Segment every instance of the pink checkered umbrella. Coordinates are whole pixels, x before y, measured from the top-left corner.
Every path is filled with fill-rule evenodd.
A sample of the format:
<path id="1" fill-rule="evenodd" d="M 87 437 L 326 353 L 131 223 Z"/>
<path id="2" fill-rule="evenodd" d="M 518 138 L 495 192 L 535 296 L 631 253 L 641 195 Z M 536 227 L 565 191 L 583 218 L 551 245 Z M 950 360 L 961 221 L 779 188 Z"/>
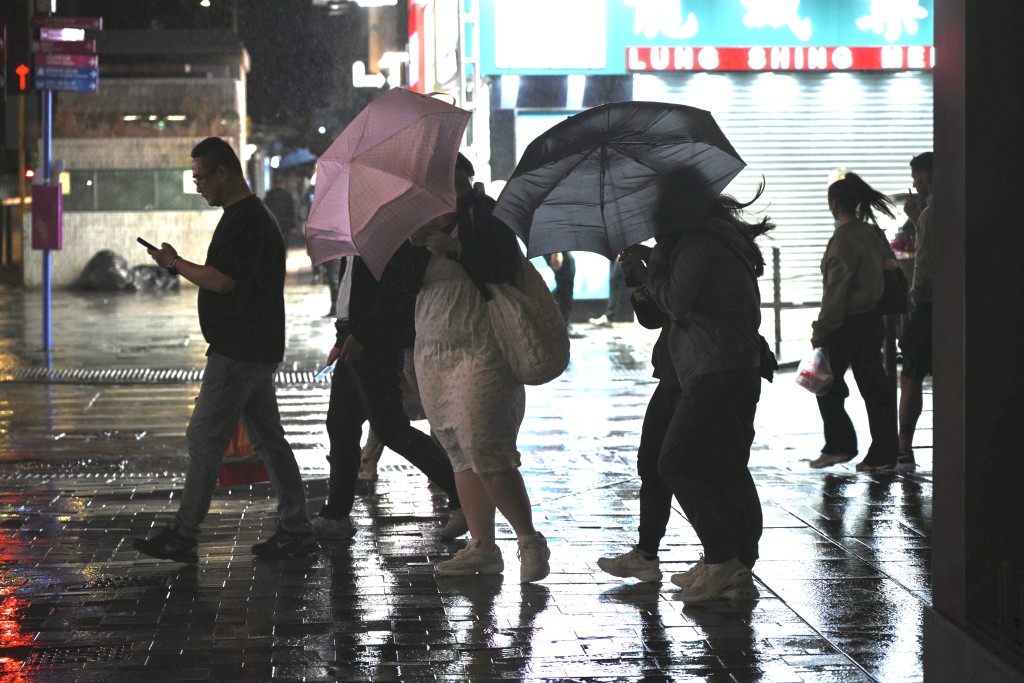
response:
<path id="1" fill-rule="evenodd" d="M 314 266 L 346 255 L 359 255 L 378 279 L 397 248 L 421 226 L 437 217 L 457 210 L 453 176 L 457 154 L 471 113 L 435 98 L 397 87 L 380 95 L 353 119 L 316 163 L 316 183 L 313 203 L 305 227 L 307 250 Z"/>

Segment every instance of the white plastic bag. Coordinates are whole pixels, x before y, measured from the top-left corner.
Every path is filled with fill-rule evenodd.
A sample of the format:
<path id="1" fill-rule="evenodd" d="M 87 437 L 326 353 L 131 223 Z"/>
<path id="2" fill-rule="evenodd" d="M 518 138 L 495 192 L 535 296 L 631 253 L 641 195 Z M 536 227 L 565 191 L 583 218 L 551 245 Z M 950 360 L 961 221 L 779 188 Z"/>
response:
<path id="1" fill-rule="evenodd" d="M 796 377 L 796 383 L 817 396 L 823 396 L 831 390 L 834 380 L 827 354 L 821 346 L 810 351 L 802 360 L 798 367 Z"/>

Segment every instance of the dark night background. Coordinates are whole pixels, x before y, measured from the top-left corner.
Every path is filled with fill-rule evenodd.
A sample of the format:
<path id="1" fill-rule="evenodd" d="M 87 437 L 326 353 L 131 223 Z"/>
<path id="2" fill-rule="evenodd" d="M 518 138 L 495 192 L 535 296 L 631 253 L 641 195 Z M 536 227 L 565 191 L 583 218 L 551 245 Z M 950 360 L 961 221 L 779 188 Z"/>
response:
<path id="1" fill-rule="evenodd" d="M 58 0 L 57 14 L 73 16 L 102 16 L 105 31 L 139 29 L 231 29 L 237 24 L 238 36 L 250 55 L 251 69 L 247 76 L 247 104 L 255 136 L 281 139 L 287 147 L 308 147 L 315 152 L 321 151 L 376 93 L 371 90 L 352 91 L 350 74 L 352 61 L 367 59 L 366 10 L 353 5 L 336 12 L 313 6 L 311 0 L 211 0 L 212 7 L 202 8 L 197 0 Z M 321 124 L 327 124 L 328 133 L 322 136 L 314 130 Z"/>

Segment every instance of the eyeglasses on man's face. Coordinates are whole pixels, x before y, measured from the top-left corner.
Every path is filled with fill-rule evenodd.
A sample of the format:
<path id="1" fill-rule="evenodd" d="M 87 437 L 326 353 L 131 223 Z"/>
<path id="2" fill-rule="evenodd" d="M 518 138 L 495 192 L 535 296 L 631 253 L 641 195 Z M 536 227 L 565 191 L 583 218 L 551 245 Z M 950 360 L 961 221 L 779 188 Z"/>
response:
<path id="1" fill-rule="evenodd" d="M 214 172 L 220 166 L 215 166 L 214 168 L 200 175 L 193 177 L 193 181 L 196 187 L 198 187 L 202 181 Z"/>

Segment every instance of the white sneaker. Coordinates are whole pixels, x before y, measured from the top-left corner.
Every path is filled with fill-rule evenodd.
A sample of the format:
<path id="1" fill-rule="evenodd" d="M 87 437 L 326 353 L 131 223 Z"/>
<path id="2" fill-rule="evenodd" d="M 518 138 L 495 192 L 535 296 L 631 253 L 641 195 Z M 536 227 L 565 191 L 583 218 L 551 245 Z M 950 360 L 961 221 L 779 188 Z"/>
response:
<path id="1" fill-rule="evenodd" d="M 602 557 L 597 560 L 598 566 L 604 571 L 614 576 L 625 578 L 636 578 L 643 582 L 659 582 L 663 578 L 660 569 L 660 562 L 657 557 L 647 558 L 638 546 L 634 546 L 629 552 L 620 555 L 611 557 Z"/>
<path id="2" fill-rule="evenodd" d="M 361 459 L 357 477 L 359 481 L 374 482 L 378 480 L 377 464 L 377 460 L 371 460 Z"/>
<path id="3" fill-rule="evenodd" d="M 360 481 L 374 482 L 378 480 L 377 464 L 384 450 L 384 445 L 375 434 L 371 428 L 368 432 L 366 443 L 361 450 L 360 465 L 357 476 Z"/>
<path id="4" fill-rule="evenodd" d="M 745 583 L 751 578 L 750 570 L 737 559 L 733 558 L 725 562 L 713 564 L 705 562 L 702 568 L 689 586 L 683 589 L 683 601 L 689 603 L 723 599 L 725 590 Z"/>
<path id="5" fill-rule="evenodd" d="M 318 515 L 311 520 L 314 536 L 319 539 L 336 540 L 344 540 L 352 538 L 356 534 L 356 529 L 349 516 L 339 520 L 335 520 Z"/>
<path id="6" fill-rule="evenodd" d="M 462 508 L 450 510 L 446 525 L 440 530 L 440 536 L 445 539 L 450 540 L 455 539 L 470 531 Z"/>
<path id="7" fill-rule="evenodd" d="M 548 576 L 550 569 L 549 563 L 550 553 L 546 539 L 539 531 L 536 536 L 522 537 L 518 539 L 518 556 L 520 560 L 520 583 L 527 583 L 538 581 Z"/>
<path id="8" fill-rule="evenodd" d="M 471 539 L 466 547 L 458 552 L 451 559 L 443 561 L 435 565 L 435 570 L 442 574 L 450 576 L 460 576 L 478 574 L 497 574 L 503 572 L 504 566 L 500 550 L 496 545 L 492 552 L 485 552 L 480 549 L 480 541 L 476 539 Z"/>
<path id="9" fill-rule="evenodd" d="M 598 326 L 608 326 L 612 325 L 606 315 L 602 314 L 602 315 L 596 318 L 589 318 L 588 321 L 591 325 Z"/>
<path id="10" fill-rule="evenodd" d="M 703 570 L 704 562 L 702 554 L 698 562 L 685 572 L 673 574 L 670 579 L 673 584 L 681 588 L 686 589 L 696 578 Z"/>
<path id="11" fill-rule="evenodd" d="M 821 453 L 818 458 L 811 460 L 810 467 L 815 469 L 819 469 L 847 462 L 855 458 L 857 454 L 831 454 Z"/>
<path id="12" fill-rule="evenodd" d="M 759 599 L 760 595 L 759 591 L 755 584 L 752 575 L 745 580 L 741 580 L 737 585 L 729 587 L 722 591 L 721 599 L 726 600 L 755 600 Z"/>

